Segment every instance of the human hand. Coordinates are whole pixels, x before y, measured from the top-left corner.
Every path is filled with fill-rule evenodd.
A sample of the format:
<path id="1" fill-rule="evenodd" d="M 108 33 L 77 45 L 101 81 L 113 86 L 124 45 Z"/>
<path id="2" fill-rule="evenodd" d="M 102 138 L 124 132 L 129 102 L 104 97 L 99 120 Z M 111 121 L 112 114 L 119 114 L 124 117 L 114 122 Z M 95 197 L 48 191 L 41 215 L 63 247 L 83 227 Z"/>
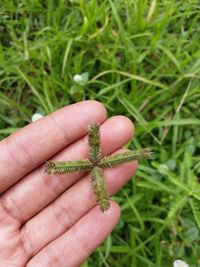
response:
<path id="1" fill-rule="evenodd" d="M 69 267 L 79 266 L 106 237 L 112 230 L 118 221 L 120 214 L 119 206 L 111 200 L 111 208 L 103 214 L 95 202 L 95 196 L 91 189 L 89 175 L 83 172 L 48 176 L 44 174 L 41 167 L 44 162 L 50 159 L 57 160 L 69 160 L 87 157 L 88 148 L 87 137 L 88 126 L 94 122 L 99 122 L 101 126 L 102 153 L 106 155 L 114 152 L 119 149 L 132 138 L 134 129 L 130 120 L 122 116 L 116 116 L 106 120 L 106 110 L 98 101 L 85 101 L 63 108 L 27 126 L 0 142 L 0 190 L 2 194 L 0 200 L 0 267 L 20 267 L 24 266 L 31 267 L 54 267 L 58 266 Z M 134 162 L 105 170 L 106 181 L 111 195 L 118 191 L 130 178 L 135 172 L 137 163 Z"/>

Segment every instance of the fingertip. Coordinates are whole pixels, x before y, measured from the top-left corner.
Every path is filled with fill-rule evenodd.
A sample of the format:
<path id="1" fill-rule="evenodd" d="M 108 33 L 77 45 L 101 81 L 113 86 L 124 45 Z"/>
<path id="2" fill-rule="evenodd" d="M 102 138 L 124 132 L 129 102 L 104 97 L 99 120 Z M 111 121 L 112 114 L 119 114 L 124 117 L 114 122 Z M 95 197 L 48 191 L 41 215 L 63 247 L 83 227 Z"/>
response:
<path id="1" fill-rule="evenodd" d="M 110 207 L 111 212 L 114 216 L 114 217 L 118 223 L 118 221 L 121 215 L 121 209 L 119 205 L 116 201 L 112 200 L 110 200 L 111 208 Z"/>
<path id="2" fill-rule="evenodd" d="M 122 115 L 118 115 L 114 117 L 117 121 L 119 130 L 124 131 L 124 129 L 126 130 L 126 134 L 129 139 L 131 139 L 133 136 L 135 132 L 135 128 L 133 122 L 127 117 Z M 121 130 L 120 128 L 121 126 Z"/>
<path id="3" fill-rule="evenodd" d="M 110 118 L 109 120 L 112 121 L 113 127 L 114 131 L 115 129 L 115 134 L 119 135 L 119 136 L 121 135 L 124 139 L 129 140 L 133 137 L 135 130 L 135 128 L 132 121 L 128 118 L 126 116 L 118 115 Z"/>
<path id="4" fill-rule="evenodd" d="M 99 116 L 96 117 L 99 118 L 97 122 L 95 119 L 95 123 L 96 122 L 102 123 L 107 117 L 107 111 L 105 107 L 101 102 L 94 100 L 86 100 L 81 102 L 80 103 L 80 104 L 85 106 L 84 108 L 88 110 L 86 111 L 93 113 L 91 114 L 95 113 Z"/>
<path id="5" fill-rule="evenodd" d="M 111 199 L 110 201 L 110 205 L 109 209 L 103 212 L 101 210 L 98 204 L 95 208 L 94 208 L 99 215 L 99 216 L 103 218 L 104 222 L 108 221 L 108 225 L 112 226 L 111 227 L 110 231 L 117 223 L 120 217 L 121 213 L 120 207 L 117 202 L 116 202 Z"/>

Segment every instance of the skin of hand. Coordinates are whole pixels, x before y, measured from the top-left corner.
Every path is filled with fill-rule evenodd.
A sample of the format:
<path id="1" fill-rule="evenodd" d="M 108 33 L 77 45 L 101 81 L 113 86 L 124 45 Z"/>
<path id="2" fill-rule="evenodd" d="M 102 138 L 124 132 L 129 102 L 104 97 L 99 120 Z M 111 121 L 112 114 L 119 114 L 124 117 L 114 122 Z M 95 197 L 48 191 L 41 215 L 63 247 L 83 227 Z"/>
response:
<path id="1" fill-rule="evenodd" d="M 106 238 L 118 222 L 120 215 L 120 209 L 117 203 L 111 200 L 111 208 L 103 214 L 96 204 L 96 200 L 91 188 L 89 175 L 83 171 L 61 175 L 44 175 L 42 167 L 47 160 L 73 160 L 87 157 L 88 153 L 87 133 L 89 124 L 96 122 L 100 123 L 102 154 L 106 155 L 120 151 L 121 147 L 132 138 L 134 131 L 133 123 L 125 116 L 115 116 L 108 119 L 104 106 L 100 102 L 87 100 L 65 107 L 19 130 L 0 142 L 0 190 L 1 194 L 0 201 L 0 266 L 9 267 L 58 267 L 72 267 L 79 266 Z M 112 169 L 105 169 L 104 173 L 110 195 L 116 193 L 132 176 L 136 172 L 137 162 L 132 162 Z"/>

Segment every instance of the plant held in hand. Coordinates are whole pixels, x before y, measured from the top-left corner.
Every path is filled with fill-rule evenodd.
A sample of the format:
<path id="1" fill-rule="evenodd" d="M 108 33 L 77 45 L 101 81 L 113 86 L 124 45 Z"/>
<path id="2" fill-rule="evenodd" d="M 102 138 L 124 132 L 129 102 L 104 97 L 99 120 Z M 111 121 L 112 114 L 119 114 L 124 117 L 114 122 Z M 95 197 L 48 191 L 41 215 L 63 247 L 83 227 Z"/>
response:
<path id="1" fill-rule="evenodd" d="M 108 190 L 105 181 L 103 174 L 103 169 L 117 166 L 118 165 L 130 162 L 134 160 L 145 159 L 149 159 L 152 153 L 151 150 L 147 148 L 135 151 L 129 151 L 123 152 L 109 156 L 101 157 L 101 147 L 100 128 L 99 124 L 94 123 L 90 125 L 89 130 L 88 136 L 89 150 L 89 157 L 86 159 L 82 159 L 70 161 L 64 161 L 58 162 L 50 161 L 45 164 L 45 173 L 50 174 L 62 174 L 81 170 L 85 170 L 90 171 L 91 179 L 91 186 L 96 196 L 98 204 L 103 212 L 109 209 L 110 206 Z"/>

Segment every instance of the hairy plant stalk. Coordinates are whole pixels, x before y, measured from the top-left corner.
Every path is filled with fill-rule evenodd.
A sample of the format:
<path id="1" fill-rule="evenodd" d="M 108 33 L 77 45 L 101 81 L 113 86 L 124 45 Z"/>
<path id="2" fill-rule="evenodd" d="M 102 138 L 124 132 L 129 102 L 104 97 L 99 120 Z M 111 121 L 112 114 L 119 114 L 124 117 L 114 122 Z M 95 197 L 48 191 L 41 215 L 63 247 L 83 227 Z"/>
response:
<path id="1" fill-rule="evenodd" d="M 91 186 L 96 196 L 97 202 L 103 212 L 107 211 L 110 206 L 108 190 L 103 175 L 103 169 L 113 167 L 130 162 L 134 160 L 147 159 L 151 157 L 151 150 L 148 148 L 135 151 L 129 151 L 123 152 L 109 156 L 101 157 L 101 151 L 100 142 L 101 144 L 100 135 L 100 128 L 99 124 L 94 124 L 90 125 L 88 135 L 89 151 L 89 155 L 88 159 L 84 159 L 69 161 L 54 162 L 54 161 L 47 162 L 45 165 L 45 173 L 50 175 L 55 174 L 61 174 L 79 171 L 84 170 L 90 171 L 91 179 Z"/>
<path id="2" fill-rule="evenodd" d="M 93 166 L 93 165 L 88 159 L 85 159 L 81 160 L 67 161 L 55 162 L 51 161 L 46 163 L 44 167 L 47 174 L 60 174 L 73 172 L 81 170 L 91 170 Z"/>
<path id="3" fill-rule="evenodd" d="M 98 167 L 94 167 L 91 171 L 91 185 L 93 190 L 95 194 L 97 199 L 97 203 L 98 203 L 100 207 L 103 212 L 107 211 L 110 207 L 109 196 L 107 187 L 105 182 L 105 178 L 103 176 L 103 171 L 102 169 Z"/>
<path id="4" fill-rule="evenodd" d="M 149 159 L 150 158 L 152 153 L 150 149 L 148 148 L 144 148 L 146 149 L 143 149 L 135 151 L 129 151 L 123 152 L 102 158 L 98 165 L 99 167 L 104 168 L 114 167 L 118 165 L 124 164 L 130 162 L 134 160 L 147 159 Z"/>
<path id="5" fill-rule="evenodd" d="M 96 163 L 100 161 L 101 157 L 100 140 L 100 128 L 99 124 L 94 124 L 90 125 L 88 134 L 89 152 L 89 160 L 92 162 Z"/>

